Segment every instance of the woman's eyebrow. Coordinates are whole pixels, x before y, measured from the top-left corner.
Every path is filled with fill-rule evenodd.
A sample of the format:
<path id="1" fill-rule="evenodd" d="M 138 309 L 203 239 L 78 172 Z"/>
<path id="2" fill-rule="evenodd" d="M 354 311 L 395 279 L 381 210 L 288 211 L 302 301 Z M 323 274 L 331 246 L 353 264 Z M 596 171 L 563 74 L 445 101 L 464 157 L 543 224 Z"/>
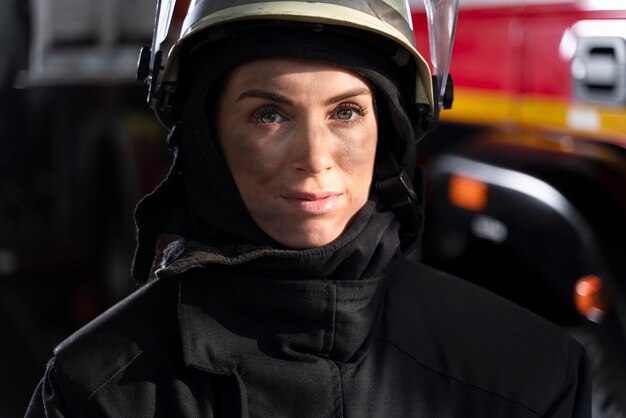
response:
<path id="1" fill-rule="evenodd" d="M 239 95 L 236 101 L 239 101 L 246 98 L 258 98 L 271 100 L 281 104 L 292 105 L 293 103 L 291 100 L 284 96 L 267 91 L 263 90 L 256 90 L 252 90 L 246 91 Z"/>
<path id="2" fill-rule="evenodd" d="M 236 101 L 242 100 L 246 98 L 258 98 L 271 100 L 278 103 L 288 105 L 293 105 L 293 101 L 284 96 L 264 90 L 255 89 L 253 90 L 246 91 L 239 95 Z M 337 95 L 325 100 L 324 105 L 329 105 L 354 97 L 364 95 L 372 95 L 370 88 L 356 88 Z"/>
<path id="3" fill-rule="evenodd" d="M 330 105 L 350 98 L 363 95 L 367 95 L 371 96 L 372 94 L 370 88 L 356 88 L 351 90 L 350 90 L 336 96 L 331 97 L 324 102 L 324 105 Z"/>

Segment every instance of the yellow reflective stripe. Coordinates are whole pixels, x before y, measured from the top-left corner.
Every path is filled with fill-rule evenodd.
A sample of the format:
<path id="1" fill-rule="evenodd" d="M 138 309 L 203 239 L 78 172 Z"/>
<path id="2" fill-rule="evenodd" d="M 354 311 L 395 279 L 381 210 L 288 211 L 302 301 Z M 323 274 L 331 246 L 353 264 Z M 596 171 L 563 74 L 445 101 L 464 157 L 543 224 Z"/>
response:
<path id="1" fill-rule="evenodd" d="M 614 107 L 577 103 L 553 97 L 538 95 L 517 95 L 505 92 L 489 91 L 456 87 L 453 109 L 442 112 L 442 121 L 454 123 L 516 125 L 525 127 L 559 131 L 564 133 L 626 143 L 626 107 Z"/>
<path id="2" fill-rule="evenodd" d="M 481 90 L 464 89 L 455 87 L 455 95 L 452 109 L 442 111 L 441 116 L 442 121 L 468 123 L 489 124 L 511 122 L 513 105 L 514 100 L 513 96 L 502 92 L 493 92 Z"/>

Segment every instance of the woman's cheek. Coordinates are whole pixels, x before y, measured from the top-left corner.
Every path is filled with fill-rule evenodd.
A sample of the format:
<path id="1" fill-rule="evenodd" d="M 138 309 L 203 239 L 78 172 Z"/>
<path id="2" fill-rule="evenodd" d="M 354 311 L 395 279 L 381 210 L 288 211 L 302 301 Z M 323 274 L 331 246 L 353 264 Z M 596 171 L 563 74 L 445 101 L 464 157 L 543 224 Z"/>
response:
<path id="1" fill-rule="evenodd" d="M 345 138 L 339 142 L 340 146 L 337 148 L 343 160 L 354 164 L 369 163 L 371 162 L 372 156 L 375 152 L 376 148 L 376 138 L 366 134 L 360 135 L 352 135 L 350 138 Z"/>
<path id="2" fill-rule="evenodd" d="M 248 173 L 259 177 L 274 171 L 275 167 L 280 165 L 280 156 L 284 151 L 278 141 L 269 140 L 264 138 L 246 137 L 238 137 L 238 143 L 234 151 L 237 155 L 231 157 L 237 159 L 239 168 L 243 172 Z"/>

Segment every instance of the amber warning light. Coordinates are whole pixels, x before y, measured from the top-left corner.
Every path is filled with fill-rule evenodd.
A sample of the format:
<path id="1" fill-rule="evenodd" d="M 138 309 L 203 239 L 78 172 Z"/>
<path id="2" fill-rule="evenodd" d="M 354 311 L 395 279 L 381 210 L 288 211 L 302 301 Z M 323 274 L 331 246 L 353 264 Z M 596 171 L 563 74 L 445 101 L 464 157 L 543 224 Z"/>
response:
<path id="1" fill-rule="evenodd" d="M 488 200 L 488 185 L 485 183 L 470 177 L 462 175 L 455 174 L 450 177 L 448 193 L 450 202 L 454 205 L 461 208 L 474 211 L 480 211 L 486 207 Z"/>
<path id="2" fill-rule="evenodd" d="M 595 322 L 600 322 L 605 314 L 611 308 L 611 300 L 606 291 L 605 287 L 601 278 L 595 275 L 590 275 L 581 278 L 576 282 L 574 296 L 575 306 L 580 314 Z"/>

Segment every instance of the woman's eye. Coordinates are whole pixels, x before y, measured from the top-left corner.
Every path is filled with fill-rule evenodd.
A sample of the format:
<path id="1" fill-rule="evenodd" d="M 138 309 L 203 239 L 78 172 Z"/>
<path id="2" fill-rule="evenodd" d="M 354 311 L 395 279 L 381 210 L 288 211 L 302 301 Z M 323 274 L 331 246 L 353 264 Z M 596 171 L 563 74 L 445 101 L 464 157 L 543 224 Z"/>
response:
<path id="1" fill-rule="evenodd" d="M 272 124 L 282 122 L 283 118 L 280 113 L 274 110 L 262 109 L 257 110 L 252 116 L 252 120 L 258 123 L 263 124 Z"/>
<path id="2" fill-rule="evenodd" d="M 366 113 L 365 109 L 360 106 L 356 104 L 345 104 L 340 107 L 335 111 L 334 116 L 336 119 L 344 121 L 353 121 L 360 117 L 365 115 Z"/>
<path id="3" fill-rule="evenodd" d="M 280 115 L 274 112 L 268 112 L 270 113 L 265 113 L 259 116 L 259 121 L 262 123 L 274 123 L 279 122 L 281 118 Z"/>
<path id="4" fill-rule="evenodd" d="M 342 109 L 337 112 L 337 118 L 341 120 L 348 120 L 352 119 L 354 112 L 352 109 Z"/>

